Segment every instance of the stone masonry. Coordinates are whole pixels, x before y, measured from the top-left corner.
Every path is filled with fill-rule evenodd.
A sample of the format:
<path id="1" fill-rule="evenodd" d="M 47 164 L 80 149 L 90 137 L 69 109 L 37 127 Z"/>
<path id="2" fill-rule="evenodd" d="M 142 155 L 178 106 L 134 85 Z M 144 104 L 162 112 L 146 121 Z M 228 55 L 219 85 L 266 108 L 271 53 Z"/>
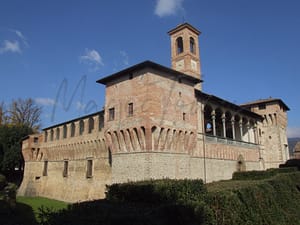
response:
<path id="1" fill-rule="evenodd" d="M 25 161 L 24 179 L 18 193 L 27 196 L 44 196 L 70 202 L 104 198 L 106 186 L 113 183 L 151 179 L 171 178 L 175 179 L 188 178 L 200 178 L 207 182 L 231 178 L 234 171 L 261 170 L 277 166 L 288 158 L 286 131 L 288 107 L 279 99 L 265 99 L 239 106 L 213 95 L 202 92 L 199 43 L 200 31 L 186 22 L 168 32 L 171 39 L 171 53 L 172 69 L 149 61 L 143 62 L 96 81 L 106 86 L 104 110 L 72 120 L 45 128 L 41 134 L 32 135 L 24 139 L 22 150 Z"/>

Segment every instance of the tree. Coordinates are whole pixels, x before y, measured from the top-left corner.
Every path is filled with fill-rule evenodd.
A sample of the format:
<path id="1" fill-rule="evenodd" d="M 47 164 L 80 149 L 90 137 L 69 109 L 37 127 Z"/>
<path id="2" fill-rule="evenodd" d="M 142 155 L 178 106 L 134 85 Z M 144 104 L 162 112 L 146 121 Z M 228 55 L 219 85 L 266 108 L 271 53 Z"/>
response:
<path id="1" fill-rule="evenodd" d="M 8 120 L 7 110 L 6 109 L 5 104 L 6 103 L 2 102 L 0 104 L 0 126 L 4 124 L 7 124 Z"/>
<path id="2" fill-rule="evenodd" d="M 8 178 L 13 178 L 13 177 L 15 173 L 15 168 L 23 169 L 24 165 L 24 160 L 22 156 L 21 146 L 22 140 L 24 137 L 28 135 L 33 133 L 33 132 L 32 128 L 22 125 L 23 126 L 16 125 L 12 125 L 6 124 L 8 125 L 4 125 L 0 126 L 0 172 L 4 173 L 7 177 Z"/>
<path id="3" fill-rule="evenodd" d="M 30 98 L 26 99 L 22 99 L 18 98 L 20 99 L 14 100 L 11 102 L 9 109 L 9 117 L 10 123 L 19 126 L 26 126 L 36 131 L 40 128 L 41 124 L 40 125 L 41 120 L 40 117 L 42 112 L 42 108 L 35 103 L 33 99 Z"/>

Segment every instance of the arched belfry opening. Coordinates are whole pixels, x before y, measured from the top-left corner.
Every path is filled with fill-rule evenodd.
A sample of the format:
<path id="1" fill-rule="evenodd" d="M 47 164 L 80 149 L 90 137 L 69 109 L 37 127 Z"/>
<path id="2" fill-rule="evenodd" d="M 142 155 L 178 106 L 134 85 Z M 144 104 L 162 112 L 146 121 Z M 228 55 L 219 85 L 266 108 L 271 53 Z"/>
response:
<path id="1" fill-rule="evenodd" d="M 200 60 L 198 39 L 201 32 L 194 27 L 187 23 L 183 23 L 168 32 L 171 38 L 171 54 L 172 68 L 183 73 L 191 76 L 200 80 L 201 80 L 201 69 Z"/>
<path id="2" fill-rule="evenodd" d="M 195 41 L 193 37 L 190 37 L 190 51 L 191 53 L 195 53 Z"/>
<path id="3" fill-rule="evenodd" d="M 184 48 L 183 45 L 183 41 L 182 37 L 179 37 L 176 39 L 177 53 L 178 54 L 182 53 Z"/>

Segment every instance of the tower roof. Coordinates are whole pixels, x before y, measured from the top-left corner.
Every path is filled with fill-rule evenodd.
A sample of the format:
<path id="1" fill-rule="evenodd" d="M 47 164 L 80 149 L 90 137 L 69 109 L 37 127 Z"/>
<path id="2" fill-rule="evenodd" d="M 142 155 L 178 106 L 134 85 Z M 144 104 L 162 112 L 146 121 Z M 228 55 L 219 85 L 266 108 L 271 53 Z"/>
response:
<path id="1" fill-rule="evenodd" d="M 290 110 L 288 106 L 280 99 L 276 98 L 270 98 L 266 99 L 261 99 L 254 101 L 246 103 L 241 105 L 243 107 L 249 107 L 262 104 L 269 103 L 278 103 L 287 111 L 289 111 Z"/>
<path id="2" fill-rule="evenodd" d="M 187 28 L 189 29 L 198 35 L 202 34 L 201 33 L 200 31 L 188 23 L 182 23 L 184 24 L 180 24 L 175 28 L 174 28 L 167 33 L 170 35 L 171 35 L 175 33 L 180 30 L 185 29 L 183 28 Z"/>

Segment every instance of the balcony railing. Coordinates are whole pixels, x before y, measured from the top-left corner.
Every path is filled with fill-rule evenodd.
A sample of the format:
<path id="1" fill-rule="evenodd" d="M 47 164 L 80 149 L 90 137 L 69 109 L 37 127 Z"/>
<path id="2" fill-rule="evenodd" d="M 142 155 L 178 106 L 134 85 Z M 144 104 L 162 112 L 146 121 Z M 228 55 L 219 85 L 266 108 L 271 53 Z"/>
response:
<path id="1" fill-rule="evenodd" d="M 255 149 L 259 147 L 259 145 L 254 143 L 247 142 L 235 140 L 221 137 L 215 136 L 213 136 L 205 135 L 205 141 L 212 143 L 217 143 L 229 145 L 239 146 L 247 148 L 251 148 Z"/>

